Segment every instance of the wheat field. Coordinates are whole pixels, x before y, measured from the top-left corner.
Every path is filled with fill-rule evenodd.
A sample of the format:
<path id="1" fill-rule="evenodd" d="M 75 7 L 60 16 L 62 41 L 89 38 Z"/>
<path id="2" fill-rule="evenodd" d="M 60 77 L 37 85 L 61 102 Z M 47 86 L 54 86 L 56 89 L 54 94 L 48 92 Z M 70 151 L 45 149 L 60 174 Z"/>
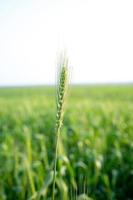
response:
<path id="1" fill-rule="evenodd" d="M 61 137 L 59 142 L 57 168 L 57 172 L 55 184 L 55 199 L 58 200 L 123 200 L 133 200 L 133 85 L 96 85 L 86 86 L 73 86 L 69 87 L 66 107 L 63 125 L 61 129 Z M 55 145 L 56 102 L 56 96 L 55 87 L 46 86 L 42 87 L 0 88 L 0 200 L 48 200 L 52 199 L 53 169 L 54 165 Z"/>

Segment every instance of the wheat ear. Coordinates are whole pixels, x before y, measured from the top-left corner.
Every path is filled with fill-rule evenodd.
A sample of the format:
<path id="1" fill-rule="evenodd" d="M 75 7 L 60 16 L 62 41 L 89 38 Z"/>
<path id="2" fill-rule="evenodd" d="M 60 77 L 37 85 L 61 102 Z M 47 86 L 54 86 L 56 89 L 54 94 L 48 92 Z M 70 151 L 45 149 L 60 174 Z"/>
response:
<path id="1" fill-rule="evenodd" d="M 61 130 L 61 129 L 63 122 L 64 111 L 64 107 L 66 96 L 68 84 L 68 59 L 64 57 L 60 60 L 59 81 L 58 79 L 57 90 L 57 106 L 56 123 L 56 142 L 55 147 L 54 168 L 53 183 L 52 196 L 52 200 L 56 199 L 55 198 L 55 191 L 56 173 L 57 164 L 58 152 L 59 141 Z"/>

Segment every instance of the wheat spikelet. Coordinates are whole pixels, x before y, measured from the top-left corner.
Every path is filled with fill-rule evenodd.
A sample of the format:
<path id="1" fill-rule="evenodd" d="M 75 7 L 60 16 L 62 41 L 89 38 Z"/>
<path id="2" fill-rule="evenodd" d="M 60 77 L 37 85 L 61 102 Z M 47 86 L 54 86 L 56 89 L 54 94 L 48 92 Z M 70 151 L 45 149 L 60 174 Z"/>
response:
<path id="1" fill-rule="evenodd" d="M 63 120 L 64 110 L 65 99 L 67 91 L 68 75 L 67 63 L 64 63 L 62 69 L 61 67 L 60 77 L 59 84 L 57 92 L 57 108 L 56 123 L 56 130 L 60 129 L 62 125 Z"/>

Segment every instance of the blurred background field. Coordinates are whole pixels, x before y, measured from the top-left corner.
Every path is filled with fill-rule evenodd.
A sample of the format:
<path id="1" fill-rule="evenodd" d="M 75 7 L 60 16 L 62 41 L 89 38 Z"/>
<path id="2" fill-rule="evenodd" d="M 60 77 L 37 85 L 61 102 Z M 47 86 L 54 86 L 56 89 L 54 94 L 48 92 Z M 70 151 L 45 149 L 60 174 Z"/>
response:
<path id="1" fill-rule="evenodd" d="M 102 85 L 89 86 L 70 86 L 68 95 L 64 123 L 62 130 L 59 153 L 58 167 L 58 171 L 56 183 L 56 199 L 63 200 L 89 199 L 100 200 L 133 200 L 133 85 Z M 55 87 L 47 86 L 43 87 L 0 88 L 0 200 L 48 199 L 51 200 L 53 159 L 54 153 L 56 102 Z"/>

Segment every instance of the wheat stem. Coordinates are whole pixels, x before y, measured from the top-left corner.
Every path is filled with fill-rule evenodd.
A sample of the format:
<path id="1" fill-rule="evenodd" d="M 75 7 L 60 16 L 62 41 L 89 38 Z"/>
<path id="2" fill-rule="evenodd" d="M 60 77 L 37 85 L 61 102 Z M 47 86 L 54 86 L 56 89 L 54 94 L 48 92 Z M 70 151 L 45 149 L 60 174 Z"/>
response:
<path id="1" fill-rule="evenodd" d="M 59 80 L 57 88 L 57 106 L 56 123 L 56 142 L 55 146 L 54 167 L 53 181 L 52 196 L 52 200 L 56 199 L 55 198 L 55 190 L 56 174 L 57 163 L 58 155 L 58 151 L 59 141 L 61 130 L 62 124 L 63 122 L 64 108 L 65 99 L 67 90 L 68 82 L 68 71 L 67 67 L 68 65 L 68 61 L 64 56 L 60 62 L 60 67 Z"/>

